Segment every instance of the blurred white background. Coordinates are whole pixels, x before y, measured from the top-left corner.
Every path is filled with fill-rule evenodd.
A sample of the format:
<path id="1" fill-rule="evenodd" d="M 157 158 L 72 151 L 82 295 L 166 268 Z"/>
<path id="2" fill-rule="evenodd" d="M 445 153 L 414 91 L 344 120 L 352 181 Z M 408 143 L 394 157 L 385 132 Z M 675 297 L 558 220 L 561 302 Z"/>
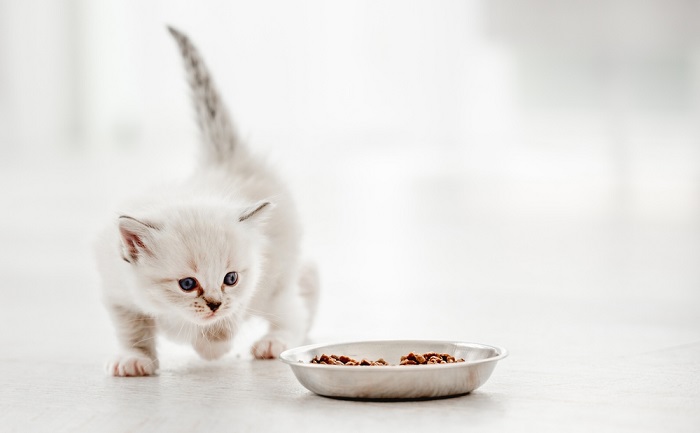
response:
<path id="1" fill-rule="evenodd" d="M 164 27 L 167 22 L 188 32 L 204 53 L 244 135 L 259 149 L 281 155 L 300 153 L 325 156 L 358 155 L 371 160 L 381 153 L 400 158 L 408 152 L 468 173 L 543 179 L 575 188 L 579 182 L 626 189 L 627 205 L 651 215 L 678 218 L 696 217 L 699 208 L 694 186 L 699 173 L 700 29 L 698 1 L 528 1 L 232 2 L 39 0 L 3 1 L 0 11 L 0 159 L 18 161 L 86 154 L 190 149 L 195 133 L 180 62 Z"/>
<path id="2" fill-rule="evenodd" d="M 319 150 L 429 147 L 436 153 L 462 154 L 461 160 L 480 161 L 477 167 L 509 165 L 509 172 L 542 172 L 532 163 L 548 157 L 562 169 L 592 170 L 600 177 L 656 175 L 669 178 L 692 174 L 697 167 L 682 156 L 697 142 L 700 54 L 699 5 L 694 1 L 471 1 L 289 2 L 79 1 L 0 1 L 1 56 L 0 97 L 3 156 L 48 152 L 59 154 L 107 149 L 166 148 L 192 134 L 180 63 L 164 27 L 166 22 L 184 29 L 195 39 L 213 69 L 242 129 L 263 145 Z M 647 166 L 652 161 L 670 168 L 662 173 Z"/>
<path id="3" fill-rule="evenodd" d="M 565 418 L 586 404 L 602 419 L 649 429 L 676 414 L 677 427 L 697 426 L 698 387 L 700 275 L 700 2 L 692 0 L 350 1 L 242 1 L 0 0 L 0 243 L 0 273 L 13 298 L 0 305 L 4 320 L 14 324 L 24 320 L 24 304 L 62 324 L 49 330 L 31 329 L 32 339 L 6 332 L 2 337 L 19 359 L 50 350 L 54 360 L 111 353 L 110 328 L 101 308 L 56 314 L 56 305 L 97 305 L 98 291 L 89 245 L 95 231 L 114 216 L 114 203 L 153 182 L 190 173 L 198 137 L 179 55 L 164 26 L 172 24 L 189 34 L 203 54 L 242 134 L 254 149 L 269 157 L 288 177 L 305 221 L 309 255 L 318 259 L 325 289 L 314 338 L 323 341 L 370 338 L 454 338 L 502 344 L 512 350 L 511 365 L 492 386 L 505 390 L 484 408 L 520 407 L 523 413 Z M 532 383 L 547 389 L 551 399 L 538 406 L 526 393 Z M 606 393 L 594 387 L 600 377 L 613 384 Z M 677 392 L 659 398 L 654 391 L 669 386 Z M 677 368 L 670 375 L 655 374 L 669 363 Z M 648 351 L 681 347 L 672 355 Z M 86 333 L 85 322 L 100 324 Z"/>

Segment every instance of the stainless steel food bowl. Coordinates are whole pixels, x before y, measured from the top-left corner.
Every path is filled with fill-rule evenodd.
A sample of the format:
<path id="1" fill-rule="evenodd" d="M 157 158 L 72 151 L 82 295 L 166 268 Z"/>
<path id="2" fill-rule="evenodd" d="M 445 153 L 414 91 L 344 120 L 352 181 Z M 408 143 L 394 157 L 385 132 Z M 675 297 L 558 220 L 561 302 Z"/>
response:
<path id="1" fill-rule="evenodd" d="M 490 376 L 497 362 L 507 356 L 507 351 L 503 348 L 474 343 L 450 341 L 412 340 L 387 340 L 311 345 L 287 350 L 280 355 L 281 360 L 289 364 L 300 383 L 309 390 L 317 394 L 330 397 L 360 399 L 416 399 L 446 397 L 469 393 L 484 384 Z M 447 364 L 399 366 L 401 356 L 410 352 L 422 353 L 429 352 L 447 353 L 457 358 L 463 358 L 465 362 Z M 345 355 L 358 360 L 365 358 L 372 360 L 383 358 L 393 366 L 346 366 L 311 364 L 311 359 L 322 354 Z"/>

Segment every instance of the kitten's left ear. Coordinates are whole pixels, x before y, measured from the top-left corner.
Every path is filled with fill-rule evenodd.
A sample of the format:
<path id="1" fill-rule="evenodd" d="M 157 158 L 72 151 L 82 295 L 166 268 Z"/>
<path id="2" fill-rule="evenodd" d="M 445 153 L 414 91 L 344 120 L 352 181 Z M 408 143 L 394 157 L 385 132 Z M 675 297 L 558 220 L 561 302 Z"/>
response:
<path id="1" fill-rule="evenodd" d="M 266 201 L 261 201 L 247 208 L 243 211 L 239 217 L 239 222 L 245 221 L 259 213 L 263 210 L 267 208 L 273 208 L 273 203 Z"/>
<path id="2" fill-rule="evenodd" d="M 141 221 L 129 216 L 124 215 L 119 217 L 119 228 L 123 249 L 123 257 L 127 262 L 132 263 L 136 262 L 143 254 L 152 254 L 149 246 L 152 242 L 152 232 L 159 229 L 155 225 Z"/>

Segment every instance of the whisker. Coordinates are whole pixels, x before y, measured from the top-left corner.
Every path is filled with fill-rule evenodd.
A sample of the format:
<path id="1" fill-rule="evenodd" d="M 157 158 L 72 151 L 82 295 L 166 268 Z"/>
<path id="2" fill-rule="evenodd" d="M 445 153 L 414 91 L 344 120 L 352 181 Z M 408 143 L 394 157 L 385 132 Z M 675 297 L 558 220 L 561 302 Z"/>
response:
<path id="1" fill-rule="evenodd" d="M 185 323 L 186 322 L 182 321 L 176 337 L 176 339 L 179 339 L 181 333 L 185 324 Z"/>
<path id="2" fill-rule="evenodd" d="M 144 338 L 140 340 L 133 343 L 132 342 L 132 347 L 136 348 L 141 343 L 148 342 L 146 341 L 152 340 L 156 340 L 157 336 L 149 336 L 151 337 Z"/>

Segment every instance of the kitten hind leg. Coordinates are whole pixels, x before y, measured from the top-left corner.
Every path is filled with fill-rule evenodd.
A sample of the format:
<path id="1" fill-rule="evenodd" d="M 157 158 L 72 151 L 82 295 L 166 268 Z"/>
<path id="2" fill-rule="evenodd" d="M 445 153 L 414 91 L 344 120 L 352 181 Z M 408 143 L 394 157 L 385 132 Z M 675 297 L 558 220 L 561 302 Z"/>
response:
<path id="1" fill-rule="evenodd" d="M 155 320 L 150 317 L 119 306 L 108 306 L 117 332 L 117 336 L 122 352 L 107 363 L 105 367 L 107 374 L 114 376 L 147 376 L 157 374 L 158 362 L 155 347 Z"/>
<path id="2" fill-rule="evenodd" d="M 306 263 L 302 266 L 299 281 L 299 293 L 305 305 L 307 312 L 306 328 L 305 335 L 307 334 L 310 329 L 315 317 L 320 295 L 320 281 L 318 271 L 316 267 L 313 263 Z"/>
<path id="3" fill-rule="evenodd" d="M 316 269 L 313 265 L 308 264 L 302 267 L 296 290 L 291 290 L 279 294 L 271 301 L 270 316 L 265 318 L 270 321 L 270 328 L 268 333 L 252 346 L 251 352 L 256 359 L 276 359 L 280 353 L 287 349 L 304 343 L 314 318 L 319 296 L 319 281 Z"/>

